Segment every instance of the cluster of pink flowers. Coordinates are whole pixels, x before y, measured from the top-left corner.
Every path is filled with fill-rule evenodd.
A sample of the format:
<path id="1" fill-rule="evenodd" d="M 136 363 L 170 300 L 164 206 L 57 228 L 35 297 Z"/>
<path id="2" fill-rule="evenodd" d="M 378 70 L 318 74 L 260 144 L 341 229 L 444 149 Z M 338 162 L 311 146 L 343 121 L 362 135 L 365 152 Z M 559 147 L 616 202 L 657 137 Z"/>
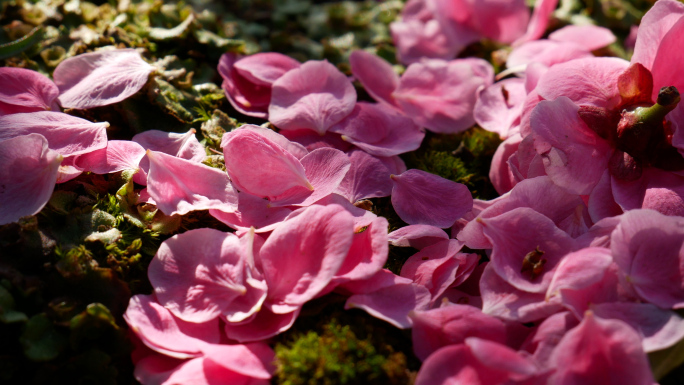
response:
<path id="1" fill-rule="evenodd" d="M 55 83 L 31 70 L 0 68 L 0 124 L 0 225 L 41 211 L 56 184 L 86 171 L 100 174 L 132 170 L 140 203 L 155 204 L 166 216 L 204 210 L 235 230 L 234 234 L 202 228 L 175 235 L 163 243 L 148 268 L 154 294 L 132 297 L 125 318 L 140 343 L 134 354 L 137 379 L 146 384 L 198 383 L 267 384 L 274 370 L 268 339 L 290 328 L 306 302 L 334 291 L 348 296 L 346 308 L 357 307 L 400 328 L 412 328 L 414 352 L 423 363 L 415 384 L 654 384 L 646 353 L 668 348 L 684 338 L 684 320 L 674 310 L 684 308 L 684 113 L 678 91 L 684 88 L 684 78 L 675 64 L 684 62 L 684 5 L 673 0 L 661 0 L 643 17 L 632 61 L 594 57 L 591 52 L 616 41 L 608 30 L 592 26 L 563 28 L 540 40 L 557 1 L 539 0 L 531 18 L 524 1 L 462 1 L 412 0 L 392 29 L 402 62 L 411 63 L 400 78 L 388 62 L 363 50 L 351 53 L 352 80 L 327 61 L 299 62 L 277 53 L 222 57 L 219 67 L 228 101 L 241 113 L 269 120 L 279 131 L 247 124 L 224 135 L 221 143 L 227 173 L 203 164 L 206 152 L 194 135 L 146 131 L 127 141 L 106 141 L 106 123 L 93 123 L 59 112 L 59 107 L 83 109 L 119 102 L 142 88 L 153 69 L 133 50 L 99 51 L 65 60 L 54 72 Z M 419 170 L 408 170 L 398 155 L 419 148 L 426 129 L 439 133 L 459 133 L 476 123 L 506 138 L 493 160 L 490 178 L 502 196 L 492 201 L 474 200 L 465 186 Z M 496 83 L 492 66 L 481 58 L 450 59 L 466 45 L 483 37 L 514 44 L 503 76 L 516 75 Z M 363 199 L 388 196 L 406 226 L 388 234 L 388 221 L 356 206 Z M 398 276 L 384 268 L 390 244 L 420 250 L 406 261 Z M 353 80 L 357 80 L 378 103 L 358 102 Z M 485 262 L 472 250 L 483 250 L 489 260 Z"/>

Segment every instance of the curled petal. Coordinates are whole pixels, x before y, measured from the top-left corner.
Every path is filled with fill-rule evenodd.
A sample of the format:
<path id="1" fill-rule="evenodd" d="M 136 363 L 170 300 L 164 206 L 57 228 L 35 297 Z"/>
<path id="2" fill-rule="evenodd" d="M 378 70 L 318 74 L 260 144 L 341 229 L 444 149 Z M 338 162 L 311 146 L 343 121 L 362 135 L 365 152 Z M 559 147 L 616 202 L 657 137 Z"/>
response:
<path id="1" fill-rule="evenodd" d="M 21 217 L 36 214 L 45 206 L 53 192 L 57 178 L 60 164 L 64 158 L 59 154 L 49 149 L 47 140 L 40 134 L 30 134 L 0 141 L 0 203 L 0 225 L 18 221 Z"/>
<path id="2" fill-rule="evenodd" d="M 0 70 L 0 84 L 4 85 L 0 91 L 0 116 L 7 114 L 22 113 L 38 111 L 51 110 L 58 111 L 55 101 L 59 94 L 59 90 L 55 84 L 47 77 L 35 71 L 21 68 L 3 67 Z"/>
<path id="3" fill-rule="evenodd" d="M 146 155 L 150 161 L 150 168 L 147 183 L 149 194 L 156 203 L 158 208 L 167 215 L 184 214 L 196 210 L 216 209 L 228 212 L 234 211 L 237 207 L 237 194 L 233 187 L 227 174 L 219 170 L 204 165 L 161 153 L 148 150 Z"/>
<path id="4" fill-rule="evenodd" d="M 148 76 L 155 68 L 143 61 L 139 52 L 133 49 L 121 49 L 86 53 L 66 59 L 59 64 L 52 75 L 60 91 L 59 102 L 64 108 L 87 109 L 117 103 L 135 94 L 147 83 Z"/>
<path id="5" fill-rule="evenodd" d="M 88 153 L 96 150 L 105 148 L 107 144 L 106 128 L 110 125 L 106 122 L 93 123 L 83 119 L 59 112 L 47 111 L 39 111 L 28 113 L 17 113 L 0 117 L 0 140 L 2 140 L 33 133 L 39 134 L 47 138 L 49 148 L 67 157 Z"/>

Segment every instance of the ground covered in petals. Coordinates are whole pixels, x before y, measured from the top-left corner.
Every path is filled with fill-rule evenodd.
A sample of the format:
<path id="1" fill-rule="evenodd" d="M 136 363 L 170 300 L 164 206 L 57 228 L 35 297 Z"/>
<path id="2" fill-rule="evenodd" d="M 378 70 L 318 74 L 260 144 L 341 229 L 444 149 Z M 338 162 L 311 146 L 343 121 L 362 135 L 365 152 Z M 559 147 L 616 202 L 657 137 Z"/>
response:
<path id="1" fill-rule="evenodd" d="M 225 384 L 606 385 L 684 384 L 684 106 L 680 94 L 684 89 L 684 2 L 676 0 L 370 0 L 360 1 L 306 0 L 162 1 L 0 0 L 0 384 Z"/>

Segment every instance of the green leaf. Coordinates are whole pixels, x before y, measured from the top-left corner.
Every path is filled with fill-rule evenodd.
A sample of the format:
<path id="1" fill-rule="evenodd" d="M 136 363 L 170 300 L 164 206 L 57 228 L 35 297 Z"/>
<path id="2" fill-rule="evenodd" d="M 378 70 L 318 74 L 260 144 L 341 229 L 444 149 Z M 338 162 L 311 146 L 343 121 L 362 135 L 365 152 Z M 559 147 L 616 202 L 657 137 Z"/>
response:
<path id="1" fill-rule="evenodd" d="M 116 333 L 119 329 L 113 316 L 109 309 L 101 303 L 92 303 L 87 306 L 86 310 L 75 316 L 71 319 L 70 324 L 71 333 L 70 338 L 72 347 L 76 349 L 90 341 L 96 341 L 104 337 L 109 337 L 110 340 L 116 337 Z"/>
<path id="2" fill-rule="evenodd" d="M 20 322 L 24 322 L 28 320 L 27 316 L 23 313 L 15 310 L 15 302 L 13 297 L 9 291 L 4 287 L 0 284 L 0 322 L 7 324 L 10 323 Z"/>
<path id="3" fill-rule="evenodd" d="M 27 358 L 34 361 L 49 361 L 55 359 L 66 346 L 67 341 L 66 337 L 57 331 L 49 318 L 43 312 L 31 318 L 27 323 L 24 331 L 20 337 L 20 342 Z"/>
<path id="4" fill-rule="evenodd" d="M 0 45 L 0 59 L 4 59 L 12 57 L 17 55 L 23 52 L 39 42 L 40 42 L 43 37 L 43 28 L 39 26 L 30 31 L 28 34 L 12 42 Z"/>
<path id="5" fill-rule="evenodd" d="M 657 351 L 648 354 L 654 376 L 657 381 L 659 381 L 671 371 L 684 363 L 684 338 L 675 345 L 667 349 Z"/>

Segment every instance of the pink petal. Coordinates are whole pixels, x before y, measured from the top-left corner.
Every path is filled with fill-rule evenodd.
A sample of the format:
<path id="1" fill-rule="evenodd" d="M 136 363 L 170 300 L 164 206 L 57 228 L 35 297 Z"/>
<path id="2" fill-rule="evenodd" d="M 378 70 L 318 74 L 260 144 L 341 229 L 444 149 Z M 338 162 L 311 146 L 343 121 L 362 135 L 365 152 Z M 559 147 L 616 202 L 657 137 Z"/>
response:
<path id="1" fill-rule="evenodd" d="M 514 127 L 519 124 L 522 111 L 522 107 L 527 95 L 524 85 L 524 80 L 517 78 L 510 78 L 496 83 L 484 89 L 479 95 L 476 103 L 474 107 L 474 118 L 478 125 L 489 131 L 498 133 L 500 137 L 505 139 L 510 136 Z"/>
<path id="2" fill-rule="evenodd" d="M 512 43 L 514 47 L 529 41 L 537 40 L 543 35 L 548 25 L 551 14 L 557 6 L 558 0 L 536 0 L 535 3 L 533 12 L 525 34 Z"/>
<path id="3" fill-rule="evenodd" d="M 305 147 L 306 150 L 311 151 L 320 148 L 334 148 L 343 151 L 347 151 L 353 148 L 354 146 L 348 142 L 344 141 L 339 134 L 328 132 L 321 136 L 314 131 L 307 129 L 301 129 L 297 130 L 281 131 L 280 134 L 294 143 Z"/>
<path id="4" fill-rule="evenodd" d="M 239 112 L 246 115 L 264 119 L 268 117 L 267 110 L 270 102 L 271 90 L 270 85 L 256 84 L 245 78 L 234 68 L 235 64 L 238 60 L 237 55 L 233 53 L 226 53 L 221 56 L 217 69 L 223 80 L 222 85 L 228 100 L 233 107 Z"/>
<path id="5" fill-rule="evenodd" d="M 259 53 L 242 58 L 236 62 L 234 67 L 239 74 L 255 84 L 265 86 L 271 85 L 284 74 L 291 70 L 299 67 L 300 63 L 291 57 L 275 52 Z"/>
<path id="6" fill-rule="evenodd" d="M 570 25 L 552 32 L 549 36 L 550 41 L 551 40 L 563 42 L 571 42 L 581 46 L 588 51 L 593 51 L 608 46 L 616 41 L 616 37 L 609 29 L 592 25 Z"/>
<path id="7" fill-rule="evenodd" d="M 245 253 L 236 235 L 206 228 L 202 228 L 176 235 L 163 242 L 149 266 L 148 276 L 160 303 L 178 317 L 189 322 L 207 322 L 230 310 L 233 300 L 240 296 L 245 295 L 248 289 L 244 283 Z"/>
<path id="8" fill-rule="evenodd" d="M 318 139 L 321 140 L 321 136 L 308 130 L 285 131 L 278 133 L 271 129 L 250 124 L 240 125 L 240 129 L 248 130 L 258 134 L 273 142 L 281 147 L 287 152 L 291 154 L 296 158 L 301 160 L 306 155 L 314 149 L 309 149 L 303 145 L 287 136 L 285 136 L 301 132 L 313 135 Z M 222 139 L 222 148 L 224 143 L 229 140 L 230 136 L 224 136 Z M 331 147 L 336 148 L 333 146 L 326 146 Z"/>
<path id="9" fill-rule="evenodd" d="M 326 61 L 309 61 L 299 67 L 288 72 L 273 83 L 271 101 L 269 108 L 269 119 L 277 127 L 284 130 L 290 130 L 306 128 L 313 130 L 322 135 L 333 125 L 339 122 L 351 112 L 356 102 L 356 93 L 351 83 L 336 67 Z"/>
<path id="10" fill-rule="evenodd" d="M 60 154 L 49 149 L 47 140 L 40 134 L 30 134 L 0 141 L 0 202 L 0 225 L 18 221 L 23 216 L 34 215 L 41 211 L 52 195 L 57 178 L 60 164 L 63 158 Z"/>
<path id="11" fill-rule="evenodd" d="M 161 153 L 148 150 L 147 155 L 150 161 L 150 168 L 148 176 L 148 192 L 157 204 L 158 208 L 167 215 L 184 214 L 196 210 L 218 209 L 224 211 L 234 211 L 237 207 L 237 194 L 231 184 L 227 174 L 216 169 L 204 165 Z"/>
<path id="12" fill-rule="evenodd" d="M 420 146 L 425 134 L 410 118 L 394 109 L 385 105 L 362 102 L 358 102 L 353 111 L 343 120 L 329 130 L 342 135 L 342 139 L 355 145 L 372 155 L 383 156 L 391 156 L 415 150 Z"/>
<path id="13" fill-rule="evenodd" d="M 610 248 L 610 238 L 613 231 L 620 221 L 620 217 L 608 217 L 610 218 L 605 218 L 595 223 L 587 232 L 576 238 L 577 241 L 581 248 L 590 247 L 603 247 Z"/>
<path id="14" fill-rule="evenodd" d="M 351 202 L 356 202 L 363 199 L 390 196 L 392 189 L 392 183 L 390 177 L 391 173 L 380 160 L 360 150 L 353 150 L 347 154 L 351 163 L 349 170 L 335 192 L 345 197 Z"/>
<path id="15" fill-rule="evenodd" d="M 158 355 L 144 357 L 137 363 L 134 375 L 141 383 L 153 385 L 169 385 L 182 384 L 205 385 L 267 385 L 270 381 L 262 379 L 256 379 L 226 368 L 218 364 L 214 360 L 204 357 L 183 361 L 174 360 Z M 229 359 L 237 366 L 241 362 L 233 354 Z M 224 349 L 228 350 L 228 345 L 222 345 Z"/>
<path id="16" fill-rule="evenodd" d="M 477 98 L 476 91 L 482 86 L 486 86 L 492 83 L 493 73 L 489 64 L 478 59 L 459 59 L 447 62 L 439 60 L 428 60 L 410 65 L 401 78 L 399 86 L 393 95 L 398 104 L 405 113 L 413 118 L 416 123 L 437 133 L 458 133 L 474 125 L 473 109 Z M 490 68 L 486 73 L 482 73 L 482 68 Z"/>
<path id="17" fill-rule="evenodd" d="M 476 266 L 479 258 L 476 254 L 466 254 L 460 252 L 463 244 L 456 240 L 447 240 L 425 248 L 412 256 L 403 264 L 400 276 L 411 279 L 417 284 L 424 286 L 429 290 L 432 296 L 432 303 L 445 292 L 448 287 L 458 285 L 467 279 Z"/>
<path id="18" fill-rule="evenodd" d="M 376 217 L 373 222 L 360 232 L 355 232 L 353 238 L 352 244 L 347 255 L 331 283 L 336 285 L 354 280 L 362 280 L 370 278 L 383 268 L 387 260 L 388 250 L 387 234 L 388 224 L 387 220 L 382 217 Z"/>
<path id="19" fill-rule="evenodd" d="M 626 323 L 639 332 L 642 336 L 643 340 L 642 344 L 645 352 L 648 353 L 659 350 L 665 349 L 675 344 L 684 338 L 684 319 L 674 312 L 661 309 L 652 304 L 644 303 L 614 302 L 616 303 L 604 303 L 593 305 L 592 310 L 596 316 L 605 319 L 617 319 Z"/>
<path id="20" fill-rule="evenodd" d="M 35 71 L 21 68 L 3 67 L 0 70 L 0 82 L 3 86 L 0 92 L 0 116 L 8 114 L 21 113 L 48 110 L 58 111 L 55 100 L 59 94 L 57 86 L 47 77 Z"/>
<path id="21" fill-rule="evenodd" d="M 298 202 L 291 201 L 290 204 L 301 206 L 308 206 L 333 193 L 340 185 L 350 168 L 351 163 L 348 157 L 342 152 L 338 150 L 329 148 L 320 148 L 311 152 L 301 159 L 301 163 L 305 170 L 305 174 L 313 187 L 313 192 L 302 201 Z M 288 200 L 284 199 L 282 201 L 273 203 L 279 205 L 285 205 Z"/>
<path id="22" fill-rule="evenodd" d="M 260 251 L 264 275 L 269 288 L 268 298 L 273 304 L 272 310 L 276 313 L 289 313 L 317 295 L 330 281 L 340 268 L 352 244 L 353 238 L 353 223 L 352 216 L 342 206 L 333 205 L 329 206 L 311 206 L 295 217 L 273 231 Z"/>
<path id="23" fill-rule="evenodd" d="M 545 170 L 554 183 L 574 194 L 587 195 L 599 181 L 608 165 L 608 161 L 613 152 L 609 144 L 586 126 L 577 113 L 578 107 L 569 98 L 561 97 L 553 101 L 541 101 L 533 112 L 531 118 L 531 124 L 534 134 L 534 145 L 536 152 L 542 156 Z"/>
<path id="24" fill-rule="evenodd" d="M 114 50 L 91 52 L 69 58 L 61 62 L 53 72 L 55 83 L 59 88 L 60 94 L 58 101 L 65 108 L 85 109 L 117 103 L 137 93 L 147 82 L 149 74 L 154 70 L 152 66 L 143 61 L 139 52 L 133 49 L 119 49 Z"/>
<path id="25" fill-rule="evenodd" d="M 661 170 L 653 167 L 649 167 L 644 170 L 642 176 L 638 180 L 632 181 L 621 181 L 614 177 L 611 177 L 610 188 L 612 192 L 612 196 L 621 209 L 625 211 L 640 208 L 645 208 L 655 210 L 663 214 L 673 216 L 684 216 L 684 177 L 671 172 Z"/>
<path id="26" fill-rule="evenodd" d="M 627 69 L 629 62 L 616 58 L 586 58 L 559 64 L 552 67 L 540 79 L 536 89 L 537 93 L 544 99 L 553 100 L 561 96 L 567 97 L 577 105 L 591 105 L 610 109 L 616 106 L 621 100 L 617 86 L 617 77 Z"/>
<path id="27" fill-rule="evenodd" d="M 48 141 L 49 148 L 65 156 L 70 156 L 84 154 L 95 150 L 102 149 L 107 146 L 107 139 L 106 128 L 110 126 L 108 122 L 95 123 L 60 112 L 45 111 L 27 113 L 17 113 L 5 116 L 0 116 L 0 141 L 18 136 L 34 133 L 44 136 Z"/>
<path id="28" fill-rule="evenodd" d="M 414 168 L 396 176 L 391 176 L 395 186 L 392 191 L 392 204 L 400 218 L 409 224 L 425 224 L 443 228 L 450 227 L 459 218 L 472 209 L 472 196 L 466 186 Z"/>
<path id="29" fill-rule="evenodd" d="M 672 63 L 681 63 L 684 59 L 684 53 L 680 48 L 684 43 L 682 36 L 684 33 L 684 14 L 683 14 L 662 39 L 660 42 L 658 50 L 651 69 L 653 76 L 654 89 L 652 96 L 655 101 L 657 98 L 658 92 L 661 87 L 674 86 L 679 90 L 684 90 L 684 81 L 679 73 Z M 684 7 L 679 7 L 684 12 Z"/>
<path id="30" fill-rule="evenodd" d="M 474 356 L 481 362 L 488 367 L 509 372 L 511 379 L 523 379 L 526 377 L 535 375 L 539 370 L 533 362 L 510 348 L 500 343 L 473 336 L 465 338 L 465 345 L 469 347 Z"/>
<path id="31" fill-rule="evenodd" d="M 561 230 L 548 218 L 529 208 L 517 208 L 499 216 L 480 220 L 483 226 L 484 233 L 492 242 L 491 266 L 506 281 L 520 290 L 537 293 L 545 292 L 551 282 L 555 269 L 565 255 L 577 249 L 576 243 L 568 234 Z M 524 260 L 529 253 L 534 253 L 536 249 L 544 253 L 539 258 L 547 260 L 539 273 L 532 275 L 530 271 L 524 271 Z"/>
<path id="32" fill-rule="evenodd" d="M 158 352 L 177 358 L 187 358 L 200 356 L 203 349 L 209 344 L 219 342 L 220 334 L 218 319 L 204 323 L 195 323 L 185 322 L 175 317 L 164 307 L 157 303 L 153 296 L 137 295 L 131 298 L 124 317 L 129 326 L 148 347 Z"/>
<path id="33" fill-rule="evenodd" d="M 388 236 L 388 240 L 393 246 L 402 247 L 412 247 L 419 250 L 432 245 L 441 241 L 449 239 L 448 234 L 438 227 L 427 225 L 410 225 L 398 229 L 392 232 Z"/>
<path id="34" fill-rule="evenodd" d="M 482 296 L 483 305 L 482 309 L 483 313 L 488 314 L 506 320 L 521 322 L 530 322 L 543 319 L 563 309 L 559 300 L 546 301 L 544 293 L 531 293 L 519 290 L 502 279 L 495 271 L 490 262 L 484 270 L 480 283 L 480 289 Z"/>
<path id="35" fill-rule="evenodd" d="M 424 361 L 435 351 L 445 346 L 463 343 L 466 338 L 473 336 L 503 343 L 506 341 L 506 326 L 501 320 L 485 314 L 480 310 L 472 306 L 453 304 L 444 307 L 423 311 L 415 311 L 412 316 L 413 324 L 412 336 L 414 352 L 418 358 Z"/>
<path id="36" fill-rule="evenodd" d="M 554 314 L 545 319 L 534 331 L 527 339 L 523 345 L 523 349 L 532 353 L 534 358 L 543 367 L 549 367 L 548 362 L 553 351 L 566 333 L 579 324 L 579 320 L 569 311 Z"/>
<path id="37" fill-rule="evenodd" d="M 106 147 L 80 156 L 76 159 L 75 164 L 80 169 L 98 174 L 107 174 L 125 170 L 137 170 L 141 161 L 146 154 L 145 149 L 135 142 L 114 140 L 107 142 Z"/>
<path id="38" fill-rule="evenodd" d="M 622 215 L 621 221 L 613 233 L 611 239 L 611 248 L 615 262 L 624 273 L 638 294 L 645 300 L 663 308 L 684 308 L 684 220 L 680 217 L 668 217 L 651 210 L 631 210 Z"/>
<path id="39" fill-rule="evenodd" d="M 648 360 L 641 347 L 641 339 L 636 331 L 623 322 L 615 320 L 601 320 L 588 311 L 581 323 L 564 336 L 552 354 L 549 364 L 557 370 L 550 379 L 551 383 L 562 385 L 587 385 L 600 384 L 649 385 L 655 382 L 652 376 Z"/>
<path id="40" fill-rule="evenodd" d="M 238 342 L 244 342 L 261 341 L 274 336 L 289 329 L 292 326 L 300 312 L 300 308 L 288 313 L 282 314 L 274 313 L 269 307 L 265 306 L 259 310 L 255 317 L 246 323 L 234 324 L 229 322 L 225 324 L 224 330 L 227 337 Z"/>
<path id="41" fill-rule="evenodd" d="M 299 67 L 300 63 L 288 56 L 272 52 L 260 53 L 238 59 L 234 53 L 227 53 L 221 56 L 218 68 L 219 73 L 224 80 L 222 86 L 225 91 L 229 101 L 234 108 L 244 114 L 260 118 L 266 118 L 271 96 L 271 89 L 272 83 L 289 70 Z"/>
<path id="42" fill-rule="evenodd" d="M 313 190 L 302 165 L 298 159 L 275 142 L 255 131 L 244 129 L 239 129 L 232 132 L 225 134 L 222 143 L 227 171 L 232 181 L 238 189 L 260 197 L 267 197 L 273 200 L 291 190 Z"/>
<path id="43" fill-rule="evenodd" d="M 385 166 L 391 173 L 396 175 L 401 174 L 408 170 L 403 160 L 398 156 L 393 156 L 391 157 L 377 157 Z"/>
<path id="44" fill-rule="evenodd" d="M 206 157 L 206 153 L 204 148 L 199 142 L 195 136 L 195 129 L 190 129 L 187 133 L 183 134 L 166 132 L 157 130 L 148 130 L 134 136 L 131 141 L 138 143 L 145 149 L 161 152 L 174 156 L 196 162 L 202 162 Z"/>
<path id="45" fill-rule="evenodd" d="M 632 63 L 641 63 L 648 69 L 652 69 L 655 60 L 661 45 L 661 41 L 664 37 L 681 18 L 684 14 L 684 5 L 674 1 L 662 1 L 656 3 L 643 17 L 638 31 L 636 44 L 632 58 Z"/>
<path id="46" fill-rule="evenodd" d="M 478 218 L 492 218 L 520 207 L 528 207 L 552 220 L 556 225 L 573 236 L 577 236 L 584 232 L 590 223 L 585 223 L 584 212 L 584 204 L 579 196 L 572 194 L 557 186 L 548 178 L 544 176 L 524 180 L 517 184 L 509 194 L 499 198 L 488 207 L 478 214 Z M 458 235 L 458 239 L 464 241 L 468 247 L 476 249 L 492 248 L 490 241 L 484 236 L 482 224 L 478 219 L 469 222 Z M 578 228 L 583 228 L 583 231 L 569 231 Z M 579 224 L 572 222 L 579 221 Z"/>
<path id="47" fill-rule="evenodd" d="M 548 288 L 546 296 L 550 298 L 554 296 L 559 296 L 562 298 L 568 292 L 577 291 L 594 286 L 604 281 L 606 273 L 613 263 L 613 260 L 609 249 L 603 248 L 587 248 L 568 254 L 559 264 Z M 580 315 L 585 310 L 581 308 Z"/>
<path id="48" fill-rule="evenodd" d="M 473 10 L 473 19 L 471 20 L 475 25 L 476 29 L 481 32 L 484 37 L 504 43 L 511 43 L 524 34 L 527 28 L 530 17 L 530 13 L 525 0 L 512 0 L 504 2 L 493 0 L 482 0 L 472 2 Z"/>
<path id="49" fill-rule="evenodd" d="M 410 284 L 413 282 L 409 279 L 396 275 L 387 269 L 382 269 L 370 277 L 363 280 L 352 281 L 344 283 L 337 287 L 337 291 L 347 294 L 362 294 L 371 293 L 378 290 L 399 284 Z"/>
<path id="50" fill-rule="evenodd" d="M 411 283 L 400 283 L 391 286 L 385 287 L 367 294 L 355 294 L 348 298 L 344 309 L 358 308 L 363 310 L 375 317 L 383 320 L 401 329 L 411 328 L 412 322 L 408 315 L 415 310 L 428 310 L 430 299 L 430 292 L 423 286 Z"/>
<path id="51" fill-rule="evenodd" d="M 399 85 L 399 77 L 394 71 L 390 63 L 376 55 L 360 50 L 354 50 L 349 57 L 349 61 L 353 75 L 360 81 L 364 88 L 372 98 L 379 102 L 394 106 L 395 104 L 392 94 Z"/>
<path id="52" fill-rule="evenodd" d="M 209 211 L 212 216 L 234 229 L 246 231 L 252 226 L 259 232 L 271 231 L 276 225 L 284 220 L 294 210 L 284 207 L 272 207 L 269 201 L 250 194 L 245 192 L 238 192 L 238 204 L 236 212 L 225 212 L 218 210 L 211 210 Z"/>
<path id="53" fill-rule="evenodd" d="M 262 379 L 267 380 L 271 378 L 275 368 L 272 363 L 275 359 L 275 355 L 272 349 L 264 343 L 254 343 L 245 345 L 234 345 L 220 344 L 212 345 L 202 350 L 205 354 L 205 359 L 214 365 L 208 365 L 205 361 L 205 373 L 213 380 L 228 380 L 228 378 L 217 375 L 225 371 L 216 369 L 223 368 L 250 378 L 245 380 L 245 384 L 249 384 L 253 383 L 248 379 Z"/>
<path id="54" fill-rule="evenodd" d="M 519 72 L 515 69 L 522 70 L 525 66 L 529 66 L 534 63 L 550 67 L 576 59 L 587 58 L 592 58 L 593 56 L 590 51 L 585 49 L 581 46 L 573 43 L 553 41 L 544 39 L 528 42 L 514 49 L 507 58 L 506 65 L 509 70 Z"/>
<path id="55" fill-rule="evenodd" d="M 64 159 L 59 167 L 59 169 L 56 183 L 64 183 L 77 177 L 82 174 L 83 170 L 75 165 L 75 163 L 79 156 L 71 156 Z"/>
<path id="56" fill-rule="evenodd" d="M 442 24 L 437 20 L 432 19 L 427 21 L 415 20 L 410 20 L 396 21 L 390 24 L 390 30 L 397 49 L 397 57 L 400 62 L 408 65 L 419 62 L 422 58 L 439 59 L 449 60 L 454 57 L 470 43 L 479 40 L 479 35 L 471 30 L 459 36 L 444 28 Z"/>
<path id="57" fill-rule="evenodd" d="M 449 385 L 453 384 L 484 385 L 503 384 L 510 378 L 506 371 L 485 366 L 473 355 L 469 347 L 464 344 L 446 346 L 438 350 L 425 360 L 415 380 L 415 385 Z"/>
<path id="58" fill-rule="evenodd" d="M 500 144 L 493 156 L 489 174 L 489 178 L 492 184 L 498 193 L 502 195 L 511 190 L 517 183 L 517 181 L 509 165 L 509 159 L 514 156 L 518 149 L 522 139 L 519 133 L 517 133 L 509 137 Z"/>
<path id="59" fill-rule="evenodd" d="M 598 183 L 591 192 L 588 203 L 588 209 L 591 216 L 592 220 L 596 222 L 602 219 L 619 215 L 623 213 L 622 209 L 616 202 L 612 191 L 610 171 L 607 168 Z"/>

